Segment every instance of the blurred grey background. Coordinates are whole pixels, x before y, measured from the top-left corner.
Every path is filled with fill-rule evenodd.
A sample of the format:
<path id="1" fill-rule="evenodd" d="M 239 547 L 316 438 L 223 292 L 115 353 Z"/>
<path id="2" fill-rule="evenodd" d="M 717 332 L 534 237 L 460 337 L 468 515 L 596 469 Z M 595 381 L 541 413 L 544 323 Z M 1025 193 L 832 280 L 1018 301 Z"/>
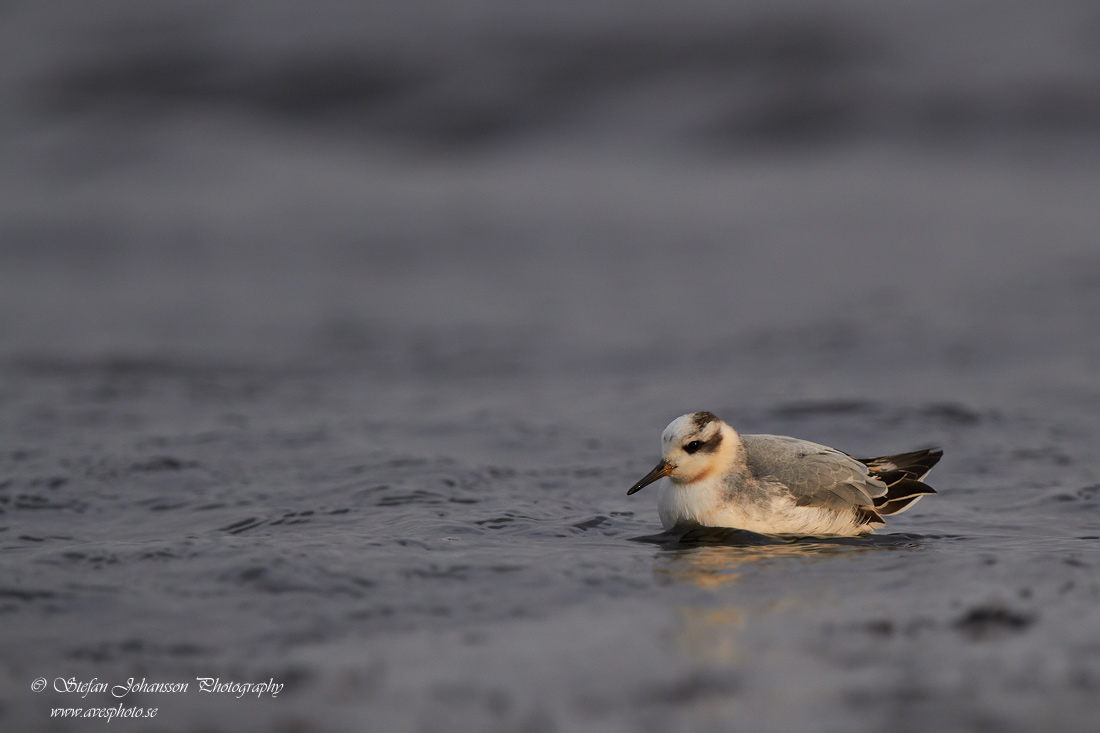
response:
<path id="1" fill-rule="evenodd" d="M 200 358 L 341 361 L 400 370 L 435 363 L 444 371 L 542 370 L 568 366 L 639 369 L 658 361 L 692 372 L 717 357 L 736 360 L 789 345 L 831 365 L 877 374 L 872 353 L 901 361 L 934 351 L 929 368 L 965 370 L 978 359 L 1005 355 L 1079 379 L 1097 364 L 1093 322 L 1077 315 L 1097 308 L 1100 288 L 1096 157 L 1100 131 L 1100 11 L 1090 2 L 746 2 L 555 2 L 373 3 L 189 2 L 6 3 L 0 25 L 3 171 L 0 223 L 0 351 L 13 358 L 154 357 L 184 353 Z"/>

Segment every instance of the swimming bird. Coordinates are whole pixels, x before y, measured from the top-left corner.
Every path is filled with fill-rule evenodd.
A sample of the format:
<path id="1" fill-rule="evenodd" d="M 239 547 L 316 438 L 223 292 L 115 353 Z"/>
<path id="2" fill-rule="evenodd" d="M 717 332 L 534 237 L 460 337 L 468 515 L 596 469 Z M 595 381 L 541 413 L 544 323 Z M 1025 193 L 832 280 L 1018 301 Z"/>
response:
<path id="1" fill-rule="evenodd" d="M 903 512 L 926 494 L 937 493 L 922 480 L 942 456 L 942 449 L 929 449 L 860 460 L 833 448 L 792 437 L 761 434 L 741 435 L 711 412 L 695 412 L 675 418 L 662 433 L 662 461 L 627 491 L 628 496 L 659 479 L 667 479 L 659 486 L 658 511 L 664 529 L 697 526 L 736 528 L 764 534 L 833 535 L 853 536 L 869 533 L 885 524 L 883 517 Z"/>

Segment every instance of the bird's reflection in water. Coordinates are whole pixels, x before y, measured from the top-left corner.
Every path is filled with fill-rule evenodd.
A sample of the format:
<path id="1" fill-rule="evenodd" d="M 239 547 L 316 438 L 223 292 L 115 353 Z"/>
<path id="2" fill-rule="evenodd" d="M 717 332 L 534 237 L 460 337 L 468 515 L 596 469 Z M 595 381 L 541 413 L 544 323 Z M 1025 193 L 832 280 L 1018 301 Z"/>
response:
<path id="1" fill-rule="evenodd" d="M 906 534 L 874 535 L 863 537 L 807 537 L 762 535 L 742 530 L 719 528 L 695 528 L 684 530 L 672 530 L 656 535 L 633 538 L 637 541 L 655 544 L 665 550 L 659 554 L 655 573 L 675 582 L 686 582 L 705 588 L 716 588 L 734 582 L 746 566 L 765 561 L 798 558 L 807 561 L 818 561 L 841 555 L 851 556 L 877 548 L 911 547 L 919 543 L 920 536 Z"/>
<path id="2" fill-rule="evenodd" d="M 707 590 L 720 591 L 736 583 L 748 569 L 764 570 L 772 563 L 795 561 L 814 563 L 855 557 L 878 548 L 913 546 L 921 538 L 911 535 L 888 535 L 866 538 L 796 538 L 768 537 L 736 530 L 694 530 L 688 533 L 669 533 L 638 539 L 663 546 L 653 572 L 671 582 L 689 584 Z M 694 662 L 710 666 L 728 667 L 739 663 L 737 638 L 751 618 L 803 608 L 807 601 L 796 590 L 782 595 L 722 606 L 681 607 L 675 637 L 680 650 Z"/>
<path id="3" fill-rule="evenodd" d="M 842 554 L 862 551 L 850 546 L 826 544 L 801 544 L 781 544 L 745 547 L 731 546 L 704 546 L 672 552 L 662 553 L 654 570 L 656 574 L 674 582 L 689 583 L 707 589 L 719 588 L 736 582 L 745 568 L 762 562 L 790 558 L 798 558 L 808 561 L 816 561 Z"/>

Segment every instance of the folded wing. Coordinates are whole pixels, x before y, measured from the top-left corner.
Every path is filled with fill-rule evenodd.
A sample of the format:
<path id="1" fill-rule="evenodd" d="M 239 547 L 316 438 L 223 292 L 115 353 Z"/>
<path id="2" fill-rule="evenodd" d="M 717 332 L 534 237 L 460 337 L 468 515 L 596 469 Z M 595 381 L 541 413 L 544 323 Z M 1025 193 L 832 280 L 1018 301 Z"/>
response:
<path id="1" fill-rule="evenodd" d="M 755 477 L 764 481 L 776 481 L 788 487 L 797 506 L 820 507 L 840 512 L 854 512 L 861 524 L 884 525 L 882 517 L 902 512 L 924 495 L 936 492 L 921 481 L 942 455 L 942 450 L 926 450 L 867 459 L 856 459 L 841 451 L 818 444 L 785 436 L 763 435 L 742 435 L 748 467 Z"/>

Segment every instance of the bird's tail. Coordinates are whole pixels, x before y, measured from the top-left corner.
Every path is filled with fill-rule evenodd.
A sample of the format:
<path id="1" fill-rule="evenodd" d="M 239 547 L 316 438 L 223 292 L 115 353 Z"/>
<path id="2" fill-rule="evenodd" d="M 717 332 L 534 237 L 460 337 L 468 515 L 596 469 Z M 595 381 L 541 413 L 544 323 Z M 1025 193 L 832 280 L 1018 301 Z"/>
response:
<path id="1" fill-rule="evenodd" d="M 934 489 L 922 481 L 943 455 L 942 449 L 934 448 L 888 456 L 858 460 L 865 464 L 872 475 L 887 484 L 887 491 L 884 495 L 874 498 L 874 512 L 883 517 L 899 513 L 907 509 L 924 495 L 936 493 Z"/>

